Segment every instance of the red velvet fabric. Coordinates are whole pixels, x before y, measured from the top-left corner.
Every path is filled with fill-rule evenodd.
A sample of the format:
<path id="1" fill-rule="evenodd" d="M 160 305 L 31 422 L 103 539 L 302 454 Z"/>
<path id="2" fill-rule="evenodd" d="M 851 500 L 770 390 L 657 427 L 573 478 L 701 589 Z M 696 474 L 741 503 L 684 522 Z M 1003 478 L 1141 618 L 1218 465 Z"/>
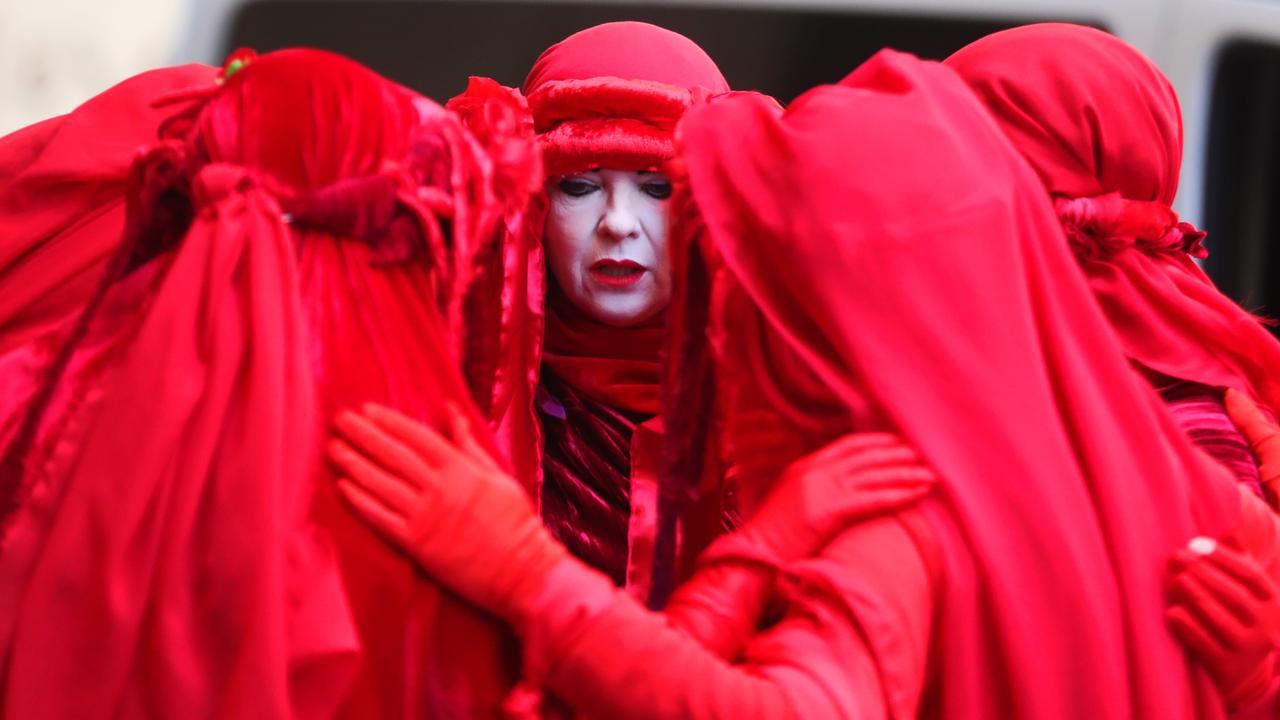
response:
<path id="1" fill-rule="evenodd" d="M 1012 143 L 1029 162 L 1050 194 L 1057 198 L 1073 245 L 1085 238 L 1094 250 L 1078 254 L 1091 288 L 1131 359 L 1160 374 L 1213 387 L 1242 389 L 1274 411 L 1280 406 L 1280 345 L 1256 319 L 1216 289 L 1191 256 L 1202 256 L 1194 229 L 1179 223 L 1169 207 L 1177 192 L 1184 134 L 1179 105 L 1170 82 L 1151 61 L 1121 40 L 1095 29 L 1066 24 L 1037 24 L 996 33 L 963 48 L 946 61 L 978 95 Z M 1081 223 L 1084 215 L 1118 216 L 1098 206 L 1119 203 L 1157 204 L 1169 215 L 1155 230 Z M 1084 213 L 1079 199 L 1096 207 Z"/>
<path id="2" fill-rule="evenodd" d="M 729 91 L 728 84 L 710 57 L 688 38 L 657 26 L 636 22 L 606 23 L 578 32 L 544 51 L 527 76 L 523 89 L 533 113 L 548 176 L 559 176 L 594 168 L 645 170 L 658 168 L 671 156 L 674 127 L 685 110 L 707 96 Z"/>
<path id="3" fill-rule="evenodd" d="M 92 293 L 124 229 L 125 199 L 130 166 L 139 150 L 153 140 L 160 124 L 173 111 L 152 104 L 170 94 L 213 86 L 216 69 L 199 64 L 150 71 L 121 82 L 67 114 L 52 118 L 0 138 L 0 354 L 42 333 L 79 309 Z"/>
<path id="4" fill-rule="evenodd" d="M 144 200 L 132 204 L 123 269 L 85 317 L 87 325 L 60 377 L 26 373 L 58 388 L 25 452 L 24 502 L 6 539 L 4 597 L 15 636 L 7 643 L 6 716 L 25 717 L 37 706 L 55 716 L 220 714 L 233 716 L 472 717 L 494 713 L 514 680 L 515 665 L 497 625 L 438 589 L 349 512 L 336 496 L 331 471 L 319 461 L 328 419 L 337 409 L 375 400 L 432 423 L 443 421 L 446 403 L 471 408 L 460 361 L 472 348 L 462 320 L 471 288 L 498 252 L 496 224 L 523 205 L 529 187 L 494 175 L 519 165 L 512 156 L 496 164 L 485 149 L 504 145 L 501 127 L 479 142 L 440 107 L 344 58 L 317 51 L 283 51 L 255 59 L 183 115 L 182 138 L 162 144 L 138 165 Z M 168 210 L 185 202 L 192 209 L 186 222 Z M 526 136 L 525 162 L 536 162 Z"/>
<path id="5" fill-rule="evenodd" d="M 920 508 L 937 546 L 945 590 L 937 594 L 936 673 L 923 710 L 927 716 L 1053 718 L 1222 717 L 1222 703 L 1203 672 L 1193 667 L 1163 625 L 1161 575 L 1168 555 L 1195 534 L 1231 530 L 1239 516 L 1239 494 L 1224 470 L 1193 448 L 1128 364 L 1066 248 L 1057 219 L 1032 174 L 954 73 L 946 68 L 885 50 L 838 84 L 809 91 L 782 113 L 763 98 L 736 96 L 691 112 L 682 125 L 682 149 L 695 202 L 705 220 L 707 242 L 764 317 L 775 342 L 787 343 L 850 412 L 851 430 L 881 422 L 861 411 L 869 405 L 906 438 L 941 476 L 939 491 Z"/>

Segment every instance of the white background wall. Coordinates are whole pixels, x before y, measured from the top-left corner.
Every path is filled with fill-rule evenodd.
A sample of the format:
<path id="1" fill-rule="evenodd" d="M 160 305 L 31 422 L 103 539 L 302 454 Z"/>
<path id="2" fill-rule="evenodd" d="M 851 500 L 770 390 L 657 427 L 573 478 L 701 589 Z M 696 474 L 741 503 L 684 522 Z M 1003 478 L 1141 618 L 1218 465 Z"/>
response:
<path id="1" fill-rule="evenodd" d="M 0 0 L 0 136 L 48 116 L 65 113 L 95 94 L 139 71 L 172 63 L 186 4 L 180 0 Z"/>

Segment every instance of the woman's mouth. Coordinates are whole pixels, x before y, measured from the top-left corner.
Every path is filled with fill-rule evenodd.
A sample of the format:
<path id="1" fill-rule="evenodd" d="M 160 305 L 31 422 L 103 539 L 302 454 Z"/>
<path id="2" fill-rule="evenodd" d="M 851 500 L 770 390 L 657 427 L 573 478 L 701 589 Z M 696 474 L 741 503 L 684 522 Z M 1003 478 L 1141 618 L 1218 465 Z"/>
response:
<path id="1" fill-rule="evenodd" d="M 602 259 L 591 265 L 589 269 L 590 275 L 594 281 L 602 285 L 613 288 L 624 288 L 635 284 L 643 277 L 646 271 L 644 266 L 630 260 Z"/>

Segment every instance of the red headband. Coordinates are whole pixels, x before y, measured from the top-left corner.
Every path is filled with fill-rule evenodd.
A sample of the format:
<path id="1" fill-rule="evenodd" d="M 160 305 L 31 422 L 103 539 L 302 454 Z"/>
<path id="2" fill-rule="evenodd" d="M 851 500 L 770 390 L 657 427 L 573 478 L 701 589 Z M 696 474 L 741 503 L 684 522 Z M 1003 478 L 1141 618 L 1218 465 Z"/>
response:
<path id="1" fill-rule="evenodd" d="M 673 129 L 686 110 L 707 96 L 728 91 L 728 85 L 710 57 L 688 38 L 657 26 L 635 22 L 607 23 L 583 30 L 548 48 L 537 60 L 524 84 L 549 177 L 596 168 L 647 170 L 662 167 L 673 154 Z"/>
<path id="2" fill-rule="evenodd" d="M 673 155 L 673 135 L 675 126 L 683 114 L 694 103 L 694 93 L 686 89 L 652 81 L 594 78 L 547 82 L 530 95 L 529 100 L 547 174 L 555 176 L 602 167 L 629 170 L 655 170 Z"/>

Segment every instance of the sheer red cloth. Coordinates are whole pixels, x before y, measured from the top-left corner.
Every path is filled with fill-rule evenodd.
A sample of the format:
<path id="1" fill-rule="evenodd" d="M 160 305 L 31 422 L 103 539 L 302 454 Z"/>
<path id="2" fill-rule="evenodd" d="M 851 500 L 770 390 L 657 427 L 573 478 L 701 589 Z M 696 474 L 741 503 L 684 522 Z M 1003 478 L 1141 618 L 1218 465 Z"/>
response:
<path id="1" fill-rule="evenodd" d="M 127 234 L 104 287 L 63 346 L 64 361 L 52 364 L 27 346 L 0 376 L 55 388 L 50 397 L 26 407 L 5 452 L 10 467 L 22 467 L 19 511 L 10 519 L 0 580 L 5 608 L 5 715 L 15 717 L 143 716 L 470 717 L 494 713 L 514 681 L 516 663 L 498 626 L 429 583 L 349 512 L 335 494 L 331 471 L 319 460 L 328 420 L 337 409 L 369 401 L 389 404 L 425 421 L 443 421 L 446 402 L 471 408 L 462 359 L 479 348 L 462 328 L 471 288 L 498 252 L 496 226 L 527 194 L 485 150 L 501 146 L 499 127 L 483 145 L 440 107 L 342 57 L 298 49 L 255 58 L 174 117 L 169 139 L 156 143 L 136 167 Z M 497 335 L 479 323 L 476 336 Z"/>
<path id="2" fill-rule="evenodd" d="M 1179 220 L 1169 207 L 1176 195 L 1183 148 L 1183 128 L 1178 100 L 1170 82 L 1151 61 L 1123 41 L 1096 29 L 1067 24 L 1037 24 L 995 33 L 960 50 L 946 61 L 975 91 L 1012 143 L 1033 167 L 1044 187 L 1057 199 L 1060 215 L 1092 290 L 1130 358 L 1145 367 L 1166 376 L 1214 387 L 1242 389 L 1274 411 L 1280 407 L 1280 345 L 1256 319 L 1219 291 L 1191 258 L 1203 256 L 1199 233 Z"/>
<path id="3" fill-rule="evenodd" d="M 887 422 L 912 443 L 942 479 L 939 491 L 920 510 L 941 578 L 929 679 L 920 713 L 929 717 L 1222 717 L 1221 703 L 1204 672 L 1193 667 L 1163 625 L 1162 573 L 1167 556 L 1196 534 L 1229 531 L 1239 519 L 1239 495 L 1223 469 L 1195 450 L 1129 365 L 1068 251 L 1056 216 L 1028 169 L 952 70 L 885 50 L 839 84 L 811 90 L 781 113 L 765 99 L 739 95 L 694 111 L 682 124 L 682 151 L 694 200 L 706 224 L 706 243 L 765 319 L 773 338 L 790 346 L 850 414 L 851 429 Z M 878 657 L 882 682 L 904 688 L 894 677 L 893 654 Z M 815 427 L 828 426 L 829 402 L 811 411 Z M 856 617 L 860 590 L 847 588 Z M 731 356 L 732 365 L 769 369 Z"/>
<path id="4" fill-rule="evenodd" d="M 138 151 L 152 142 L 162 121 L 173 113 L 170 109 L 153 106 L 153 102 L 175 93 L 212 86 L 216 69 L 199 64 L 150 71 L 124 81 L 65 114 L 0 137 L 0 354 L 37 336 L 78 310 L 92 293 L 124 230 L 125 200 L 130 167 Z"/>

